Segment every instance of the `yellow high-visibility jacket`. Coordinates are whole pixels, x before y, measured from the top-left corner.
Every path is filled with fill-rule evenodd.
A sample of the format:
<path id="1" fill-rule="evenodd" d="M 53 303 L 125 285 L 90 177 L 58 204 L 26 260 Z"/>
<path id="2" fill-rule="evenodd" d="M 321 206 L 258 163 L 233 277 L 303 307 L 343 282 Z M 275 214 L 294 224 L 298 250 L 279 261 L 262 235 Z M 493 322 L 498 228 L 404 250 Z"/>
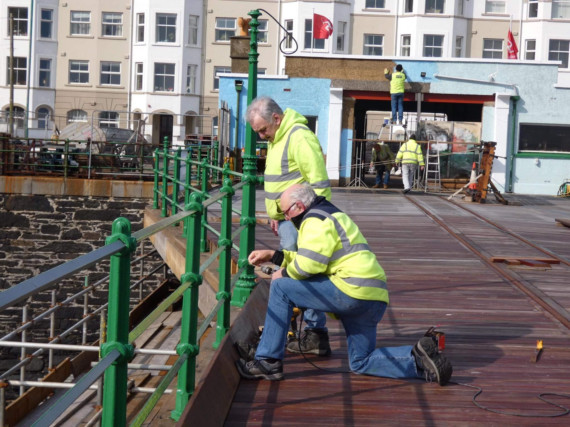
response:
<path id="1" fill-rule="evenodd" d="M 283 119 L 273 141 L 268 143 L 268 147 L 264 177 L 265 203 L 268 215 L 271 219 L 282 220 L 284 216 L 279 205 L 282 193 L 291 185 L 305 182 L 310 184 L 318 195 L 325 196 L 329 201 L 331 197 L 331 187 L 319 141 L 316 136 L 307 126 L 307 119 L 296 111 L 289 108 L 285 110 Z"/>
<path id="2" fill-rule="evenodd" d="M 283 275 L 298 280 L 303 280 L 315 275 L 322 274 L 328 276 L 335 286 L 344 293 L 349 296 L 357 299 L 389 302 L 385 272 L 379 264 L 374 253 L 371 252 L 366 240 L 355 223 L 345 214 L 323 197 L 317 197 L 315 202 L 303 215 L 302 221 L 299 228 L 297 252 L 283 250 L 284 257 L 282 267 L 287 267 Z"/>
<path id="3" fill-rule="evenodd" d="M 396 156 L 396 163 L 409 164 L 419 164 L 420 166 L 424 166 L 424 159 L 422 151 L 420 146 L 414 139 L 410 139 L 403 144 L 402 144 Z"/>
<path id="4" fill-rule="evenodd" d="M 400 72 L 396 71 L 391 75 L 390 84 L 390 92 L 391 94 L 398 93 L 404 93 L 405 91 L 405 82 L 406 76 L 404 72 Z"/>

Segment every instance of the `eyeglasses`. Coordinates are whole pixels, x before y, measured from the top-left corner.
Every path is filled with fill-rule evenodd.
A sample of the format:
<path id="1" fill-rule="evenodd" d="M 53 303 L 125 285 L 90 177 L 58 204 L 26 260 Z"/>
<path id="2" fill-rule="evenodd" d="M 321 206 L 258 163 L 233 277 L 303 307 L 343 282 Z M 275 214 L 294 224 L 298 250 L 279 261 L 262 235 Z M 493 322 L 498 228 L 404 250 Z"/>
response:
<path id="1" fill-rule="evenodd" d="M 284 216 L 289 216 L 289 213 L 292 208 L 296 206 L 297 202 L 293 202 L 288 209 L 287 209 L 283 212 Z"/>

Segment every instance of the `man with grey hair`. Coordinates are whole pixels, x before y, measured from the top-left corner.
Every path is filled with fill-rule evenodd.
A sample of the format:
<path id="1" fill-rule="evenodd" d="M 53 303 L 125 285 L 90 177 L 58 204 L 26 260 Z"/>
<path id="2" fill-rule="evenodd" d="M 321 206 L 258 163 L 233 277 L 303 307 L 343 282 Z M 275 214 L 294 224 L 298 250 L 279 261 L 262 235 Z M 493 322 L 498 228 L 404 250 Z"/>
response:
<path id="1" fill-rule="evenodd" d="M 284 348 L 293 307 L 304 307 L 332 313 L 340 319 L 347 337 L 350 370 L 356 373 L 392 378 L 423 378 L 444 386 L 452 376 L 452 366 L 445 356 L 438 353 L 437 345 L 432 337 L 423 337 L 415 345 L 376 348 L 376 330 L 389 302 L 385 273 L 356 224 L 344 213 L 321 196 L 317 197 L 311 186 L 297 184 L 284 191 L 281 200 L 281 210 L 299 231 L 297 251 L 255 250 L 247 259 L 253 266 L 270 261 L 283 267 L 273 273 L 267 310 L 263 332 L 253 360 L 240 359 L 235 363 L 241 376 L 248 379 L 280 380 L 284 378 L 283 369 Z"/>
<path id="2" fill-rule="evenodd" d="M 268 140 L 268 145 L 264 175 L 265 204 L 273 232 L 280 237 L 280 248 L 293 251 L 297 249 L 297 229 L 286 218 L 280 207 L 281 194 L 293 184 L 309 183 L 317 194 L 330 200 L 331 196 L 330 183 L 319 141 L 316 136 L 307 126 L 308 121 L 303 115 L 289 108 L 284 111 L 271 97 L 262 96 L 253 100 L 246 110 L 245 118 L 255 132 L 263 139 Z M 306 327 L 301 337 L 301 347 L 304 352 L 323 356 L 331 354 L 324 313 L 308 310 L 305 314 Z M 293 340 L 287 347 L 290 352 L 298 352 L 299 345 Z"/>

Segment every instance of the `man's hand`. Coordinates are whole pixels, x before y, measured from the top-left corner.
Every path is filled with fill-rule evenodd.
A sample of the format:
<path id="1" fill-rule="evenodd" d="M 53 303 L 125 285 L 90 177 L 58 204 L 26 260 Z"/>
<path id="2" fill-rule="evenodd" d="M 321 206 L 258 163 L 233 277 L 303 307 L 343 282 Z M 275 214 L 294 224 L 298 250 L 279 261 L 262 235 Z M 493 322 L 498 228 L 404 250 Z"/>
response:
<path id="1" fill-rule="evenodd" d="M 250 254 L 248 258 L 248 262 L 253 265 L 259 265 L 262 263 L 270 261 L 273 256 L 275 252 L 274 250 L 255 250 L 250 253 Z"/>
<path id="2" fill-rule="evenodd" d="M 389 74 L 389 72 L 388 68 L 385 68 L 384 70 L 384 74 Z"/>
<path id="3" fill-rule="evenodd" d="M 279 221 L 277 220 L 271 219 L 270 222 L 271 228 L 275 235 L 278 236 L 278 227 Z"/>
<path id="4" fill-rule="evenodd" d="M 424 170 L 424 166 L 420 166 L 420 170 L 423 171 Z"/>
<path id="5" fill-rule="evenodd" d="M 272 274 L 272 280 L 275 280 L 283 277 L 282 271 L 283 273 L 283 268 L 281 268 L 277 270 Z"/>

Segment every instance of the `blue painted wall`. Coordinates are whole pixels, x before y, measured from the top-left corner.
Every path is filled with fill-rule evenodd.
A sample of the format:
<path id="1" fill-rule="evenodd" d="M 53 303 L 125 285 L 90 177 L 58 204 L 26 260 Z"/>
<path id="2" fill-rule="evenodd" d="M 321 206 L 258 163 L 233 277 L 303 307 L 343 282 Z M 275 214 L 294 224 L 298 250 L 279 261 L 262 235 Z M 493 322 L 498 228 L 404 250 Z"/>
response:
<path id="1" fill-rule="evenodd" d="M 517 105 L 512 191 L 524 194 L 546 194 L 555 195 L 561 183 L 570 177 L 570 153 L 558 158 L 546 153 L 536 153 L 536 157 L 529 158 L 517 155 L 518 141 L 518 126 L 523 123 L 570 125 L 570 89 L 556 88 L 558 65 L 549 63 L 515 62 L 510 61 L 486 62 L 482 60 L 449 60 L 445 61 L 405 60 L 398 59 L 398 63 L 402 63 L 410 81 L 430 83 L 430 92 L 440 94 L 466 94 L 473 95 L 518 94 L 520 98 Z M 328 148 L 329 104 L 331 83 L 329 79 L 268 77 L 258 79 L 258 94 L 272 96 L 283 108 L 290 107 L 305 115 L 318 116 L 318 127 L 317 134 L 326 155 Z M 498 140 L 494 134 L 496 110 L 493 106 L 484 106 L 482 118 L 482 140 L 496 141 L 505 152 L 509 153 L 509 140 L 513 137 L 509 127 L 507 141 Z M 231 135 L 234 139 L 236 94 L 233 77 L 220 77 L 220 101 L 227 101 L 232 111 Z M 340 144 L 340 177 L 350 177 L 351 147 L 352 130 L 343 129 Z M 243 147 L 245 131 L 243 116 L 246 107 L 247 91 L 247 78 L 241 77 L 244 82 L 244 88 L 241 94 L 241 117 L 239 147 Z M 483 82 L 468 82 L 435 77 L 437 75 L 479 80 Z M 426 73 L 425 77 L 421 77 L 422 72 Z"/>

